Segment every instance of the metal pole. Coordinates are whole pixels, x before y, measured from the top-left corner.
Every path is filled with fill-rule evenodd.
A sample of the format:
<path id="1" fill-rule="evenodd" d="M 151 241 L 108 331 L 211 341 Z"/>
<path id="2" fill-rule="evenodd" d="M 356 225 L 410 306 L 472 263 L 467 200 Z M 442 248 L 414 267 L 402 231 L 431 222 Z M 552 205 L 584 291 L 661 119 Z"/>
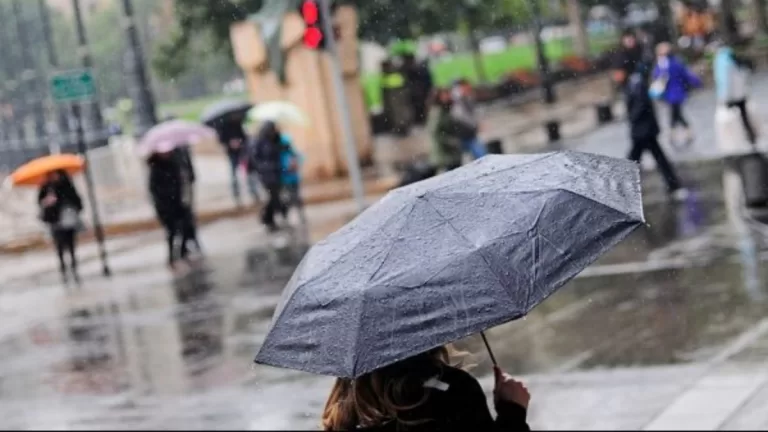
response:
<path id="1" fill-rule="evenodd" d="M 342 74 L 333 28 L 331 11 L 329 0 L 319 0 L 323 22 L 323 32 L 326 36 L 326 46 L 330 55 L 336 103 L 340 112 L 341 123 L 347 159 L 349 174 L 352 185 L 353 195 L 359 211 L 362 212 L 366 207 L 365 194 L 361 170 L 353 131 L 348 103 L 345 92 Z"/>
<path id="2" fill-rule="evenodd" d="M 50 12 L 45 0 L 38 0 L 38 4 L 41 18 L 42 30 L 48 58 L 49 67 L 54 70 L 59 68 L 59 61 L 55 44 L 53 40 L 51 28 Z M 59 146 L 59 150 L 69 148 L 70 140 L 69 118 L 66 109 L 62 107 L 57 107 L 57 124 L 58 140 L 51 140 L 52 143 L 57 142 Z"/>
<path id="3" fill-rule="evenodd" d="M 88 149 L 85 140 L 80 105 L 76 103 L 72 105 L 72 116 L 75 122 L 75 135 L 79 151 L 85 161 L 85 177 L 87 190 L 92 217 L 92 221 L 103 268 L 103 275 L 107 277 L 111 276 L 111 271 L 108 262 L 108 255 L 105 243 L 105 236 L 99 213 L 93 180 L 91 166 L 89 162 Z"/>
<path id="4" fill-rule="evenodd" d="M 122 0 L 124 15 L 123 24 L 127 40 L 126 62 L 130 77 L 132 98 L 135 102 L 135 116 L 136 136 L 143 136 L 145 132 L 157 123 L 154 98 L 152 93 L 151 84 L 147 76 L 139 35 L 135 24 L 132 0 Z"/>
<path id="5" fill-rule="evenodd" d="M 533 35 L 537 58 L 545 104 L 554 104 L 557 100 L 554 90 L 550 72 L 549 62 L 546 56 L 545 48 L 541 38 L 542 27 L 541 18 L 541 12 L 539 2 L 541 0 L 528 0 L 529 6 L 531 10 L 533 21 Z"/>
<path id="6" fill-rule="evenodd" d="M 83 67 L 89 69 L 93 69 L 93 63 L 88 45 L 86 32 L 79 0 L 72 0 L 72 4 L 75 18 L 78 47 L 78 53 Z M 106 138 L 100 106 L 97 98 L 89 103 L 90 124 L 91 132 L 95 135 L 91 141 L 91 146 L 95 147 L 99 147 L 106 144 Z"/>

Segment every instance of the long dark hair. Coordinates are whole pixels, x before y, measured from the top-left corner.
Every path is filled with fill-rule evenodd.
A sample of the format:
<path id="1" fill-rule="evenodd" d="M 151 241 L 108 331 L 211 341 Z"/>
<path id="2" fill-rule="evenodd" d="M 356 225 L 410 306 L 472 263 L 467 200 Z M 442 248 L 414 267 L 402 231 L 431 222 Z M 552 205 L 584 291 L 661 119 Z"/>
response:
<path id="1" fill-rule="evenodd" d="M 465 354 L 457 352 L 450 345 L 437 348 L 367 374 L 353 380 L 340 378 L 336 380 L 326 404 L 322 418 L 322 426 L 324 430 L 353 430 L 359 427 L 372 427 L 395 421 L 402 425 L 411 425 L 427 422 L 433 419 L 404 420 L 401 415 L 424 404 L 429 396 L 429 392 L 424 389 L 423 384 L 450 364 L 452 358 L 459 357 Z"/>

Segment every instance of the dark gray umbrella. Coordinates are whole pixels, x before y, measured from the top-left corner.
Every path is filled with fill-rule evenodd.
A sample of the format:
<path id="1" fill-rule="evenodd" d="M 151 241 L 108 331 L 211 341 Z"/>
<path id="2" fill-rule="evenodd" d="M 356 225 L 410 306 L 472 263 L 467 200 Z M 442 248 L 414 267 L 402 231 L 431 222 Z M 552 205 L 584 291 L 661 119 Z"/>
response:
<path id="1" fill-rule="evenodd" d="M 215 126 L 218 121 L 222 120 L 231 115 L 235 115 L 240 117 L 237 121 L 241 123 L 247 111 L 253 106 L 250 102 L 236 99 L 232 99 L 230 100 L 222 100 L 209 105 L 204 109 L 200 119 L 202 123 L 204 123 L 210 126 Z"/>
<path id="2" fill-rule="evenodd" d="M 644 222 L 639 170 L 633 162 L 571 151 L 536 155 L 514 156 L 488 156 L 466 167 L 393 191 L 340 230 L 312 248 L 295 271 L 276 310 L 268 333 L 255 362 L 334 376 L 352 378 L 523 316 Z"/>

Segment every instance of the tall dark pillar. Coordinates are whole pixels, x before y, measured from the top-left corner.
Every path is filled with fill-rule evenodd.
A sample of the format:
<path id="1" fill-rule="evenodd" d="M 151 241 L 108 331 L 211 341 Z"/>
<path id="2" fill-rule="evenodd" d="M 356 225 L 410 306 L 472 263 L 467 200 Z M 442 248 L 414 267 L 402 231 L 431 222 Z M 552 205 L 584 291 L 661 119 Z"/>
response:
<path id="1" fill-rule="evenodd" d="M 132 0 L 122 0 L 124 16 L 124 27 L 127 43 L 125 63 L 131 85 L 129 90 L 134 103 L 134 118 L 137 136 L 142 136 L 146 131 L 157 123 L 155 103 L 150 81 L 147 76 L 142 49 L 136 24 L 135 24 Z"/>
<path id="2" fill-rule="evenodd" d="M 541 16 L 541 10 L 539 0 L 528 0 L 532 15 L 533 23 L 533 35 L 538 63 L 538 67 L 542 88 L 544 100 L 546 104 L 553 104 L 557 101 L 552 80 L 549 63 L 541 36 L 542 29 Z"/>

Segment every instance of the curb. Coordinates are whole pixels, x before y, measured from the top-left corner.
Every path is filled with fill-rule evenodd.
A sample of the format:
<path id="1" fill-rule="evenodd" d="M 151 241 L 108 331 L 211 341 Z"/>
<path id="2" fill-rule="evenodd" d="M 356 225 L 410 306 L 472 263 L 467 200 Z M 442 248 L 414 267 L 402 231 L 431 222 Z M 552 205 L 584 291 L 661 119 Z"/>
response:
<path id="1" fill-rule="evenodd" d="M 104 232 L 106 237 L 117 237 L 146 232 L 162 228 L 156 218 L 141 220 L 105 225 Z M 45 235 L 41 234 L 20 240 L 0 245 L 0 255 L 14 255 L 36 250 L 48 249 L 52 246 L 47 240 Z M 199 225 L 204 225 L 224 219 L 234 218 L 256 213 L 260 207 L 245 207 L 241 208 L 232 208 L 198 212 L 197 217 Z M 305 196 L 305 205 L 314 205 L 331 203 L 351 199 L 352 195 L 349 187 L 332 190 L 326 190 Z M 365 186 L 366 195 L 377 195 L 385 193 L 399 186 L 399 179 L 392 177 L 388 177 L 367 182 Z M 79 242 L 86 243 L 96 240 L 93 231 L 89 230 L 79 237 Z"/>

